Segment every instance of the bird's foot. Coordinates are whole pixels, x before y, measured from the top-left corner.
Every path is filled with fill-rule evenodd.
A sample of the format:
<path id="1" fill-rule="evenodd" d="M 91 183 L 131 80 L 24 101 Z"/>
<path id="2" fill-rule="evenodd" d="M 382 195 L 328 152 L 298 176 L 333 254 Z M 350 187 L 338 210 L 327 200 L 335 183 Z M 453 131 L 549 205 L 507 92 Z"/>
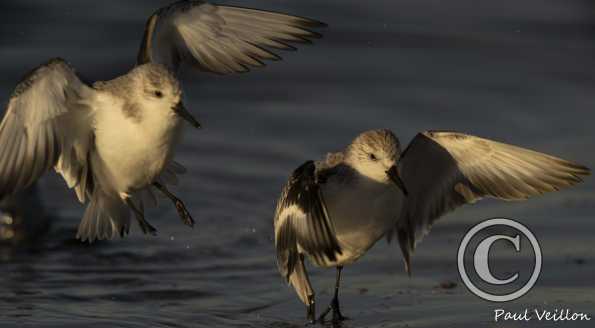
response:
<path id="1" fill-rule="evenodd" d="M 314 296 L 309 296 L 309 306 L 308 304 L 306 308 L 307 310 L 307 317 L 308 323 L 307 321 L 306 325 L 314 325 L 318 322 L 316 320 L 316 316 L 315 312 L 316 310 L 315 303 L 313 297 Z"/>
<path id="2" fill-rule="evenodd" d="M 189 212 L 186 208 L 184 204 L 181 200 L 177 199 L 175 202 L 176 209 L 183 223 L 191 228 L 194 227 L 195 222 Z"/>
<path id="3" fill-rule="evenodd" d="M 344 321 L 349 320 L 349 318 L 342 315 L 342 314 L 338 308 L 336 311 L 333 311 L 333 317 L 332 321 L 336 323 L 336 322 L 340 322 Z"/>
<path id="4" fill-rule="evenodd" d="M 334 298 L 331 302 L 331 303 L 328 307 L 320 316 L 317 321 L 324 324 L 326 316 L 332 311 L 332 323 L 339 323 L 346 320 L 350 319 L 344 316 L 343 316 L 340 310 L 339 303 L 337 298 Z"/>
<path id="5" fill-rule="evenodd" d="M 138 219 L 138 223 L 144 234 L 150 234 L 154 236 L 158 235 L 157 234 L 157 229 L 155 228 L 145 220 L 143 219 Z"/>
<path id="6" fill-rule="evenodd" d="M 154 182 L 153 185 L 169 198 L 174 204 L 179 215 L 183 223 L 188 226 L 193 227 L 195 223 L 189 212 L 186 208 L 183 202 L 168 190 L 165 186 L 158 182 Z"/>

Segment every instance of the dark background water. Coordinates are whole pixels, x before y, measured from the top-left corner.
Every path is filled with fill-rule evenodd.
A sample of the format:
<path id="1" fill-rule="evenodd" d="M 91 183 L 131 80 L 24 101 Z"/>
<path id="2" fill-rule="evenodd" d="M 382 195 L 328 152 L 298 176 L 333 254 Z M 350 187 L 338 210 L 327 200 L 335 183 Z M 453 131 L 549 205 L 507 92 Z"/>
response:
<path id="1" fill-rule="evenodd" d="M 329 24 L 321 40 L 294 53 L 283 53 L 285 60 L 249 74 L 223 77 L 189 73 L 184 75 L 188 106 L 206 126 L 202 131 L 188 131 L 176 159 L 190 169 L 175 192 L 184 199 L 198 222 L 193 231 L 181 224 L 169 201 L 165 201 L 147 217 L 159 231 L 158 237 L 143 236 L 137 229 L 127 239 L 84 245 L 73 239 L 84 208 L 53 172 L 39 182 L 40 195 L 52 220 L 49 232 L 26 247 L 0 248 L 0 326 L 86 327 L 303 327 L 305 310 L 275 270 L 272 213 L 281 187 L 290 171 L 304 161 L 344 147 L 357 133 L 372 128 L 391 128 L 405 143 L 425 128 L 459 130 L 543 151 L 595 168 L 595 4 L 589 0 L 459 0 L 313 1 L 237 1 L 228 3 L 286 12 L 316 18 Z M 342 298 L 347 327 L 451 327 L 472 326 L 525 327 L 525 323 L 494 324 L 492 318 L 496 307 L 521 312 L 526 307 L 563 308 L 595 314 L 595 255 L 594 240 L 595 183 L 589 178 L 583 185 L 524 203 L 485 202 L 463 208 L 441 220 L 415 253 L 412 279 L 406 277 L 398 248 L 381 241 L 363 260 L 345 270 Z M 3 1 L 0 5 L 0 99 L 6 101 L 22 74 L 52 56 L 65 57 L 89 80 L 110 79 L 132 68 L 146 17 L 168 1 Z M 459 281 L 456 265 L 457 242 L 474 223 L 493 216 L 513 217 L 528 225 L 539 238 L 544 256 L 543 272 L 537 286 L 520 300 L 502 305 L 482 301 L 471 294 Z M 334 275 L 331 270 L 312 269 L 311 277 L 319 294 L 319 310 L 328 302 Z M 436 287 L 445 280 L 459 283 L 453 290 Z M 574 322 L 563 326 L 590 326 Z M 42 222 L 41 216 L 29 219 Z"/>

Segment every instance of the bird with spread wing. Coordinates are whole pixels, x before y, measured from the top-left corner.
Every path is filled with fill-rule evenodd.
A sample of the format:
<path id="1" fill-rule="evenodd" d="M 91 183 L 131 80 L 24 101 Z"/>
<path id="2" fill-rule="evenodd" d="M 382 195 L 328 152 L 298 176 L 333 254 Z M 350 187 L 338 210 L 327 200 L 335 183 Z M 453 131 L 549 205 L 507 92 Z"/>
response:
<path id="1" fill-rule="evenodd" d="M 588 168 L 550 155 L 491 140 L 457 132 L 428 131 L 418 134 L 403 152 L 397 137 L 389 130 L 371 130 L 358 135 L 343 152 L 329 154 L 325 160 L 307 162 L 294 171 L 282 192 L 274 215 L 275 240 L 278 268 L 281 274 L 294 288 L 300 299 L 307 307 L 307 316 L 310 322 L 324 321 L 326 315 L 332 311 L 334 321 L 344 320 L 339 305 L 338 294 L 342 268 L 357 261 L 379 240 L 386 236 L 389 240 L 396 236 L 403 254 L 406 271 L 410 273 L 410 259 L 415 246 L 441 216 L 465 204 L 473 203 L 482 198 L 489 197 L 509 201 L 519 201 L 574 185 L 582 181 L 582 177 L 591 174 Z M 329 306 L 318 319 L 315 315 L 315 297 L 305 266 L 306 257 L 319 267 L 336 267 L 337 273 L 334 297 Z"/>
<path id="2" fill-rule="evenodd" d="M 186 109 L 182 101 L 183 91 L 176 75 L 184 66 L 193 67 L 201 71 L 222 74 L 247 72 L 251 68 L 264 66 L 266 60 L 279 60 L 275 49 L 292 50 L 295 43 L 307 43 L 321 35 L 309 29 L 325 26 L 315 20 L 279 13 L 239 7 L 215 5 L 202 1 L 184 0 L 158 10 L 148 19 L 138 56 L 137 66 L 127 73 L 112 80 L 89 85 L 81 81 L 73 68 L 62 59 L 56 58 L 36 68 L 18 84 L 10 99 L 0 127 L 0 198 L 23 190 L 52 168 L 62 176 L 69 187 L 75 190 L 80 202 L 88 205 L 76 236 L 86 242 L 128 234 L 132 213 L 144 233 L 155 233 L 156 229 L 144 219 L 144 206 L 155 201 L 154 191 L 159 191 L 172 200 L 185 224 L 192 226 L 194 222 L 183 202 L 168 190 L 167 185 L 177 181 L 176 175 L 186 172 L 184 167 L 174 161 L 174 149 L 180 138 L 181 121 L 186 120 L 195 128 L 201 125 Z"/>

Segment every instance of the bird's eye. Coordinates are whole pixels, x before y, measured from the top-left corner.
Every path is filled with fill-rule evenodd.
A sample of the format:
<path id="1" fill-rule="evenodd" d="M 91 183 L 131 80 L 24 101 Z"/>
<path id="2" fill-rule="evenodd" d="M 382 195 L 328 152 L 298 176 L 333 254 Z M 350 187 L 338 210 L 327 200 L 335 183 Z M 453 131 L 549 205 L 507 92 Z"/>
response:
<path id="1" fill-rule="evenodd" d="M 376 156 L 374 155 L 376 154 L 370 153 L 369 155 L 369 159 L 373 161 L 377 161 L 378 160 Z"/>
<path id="2" fill-rule="evenodd" d="M 163 97 L 163 93 L 162 92 L 157 90 L 158 91 L 154 91 L 154 95 L 158 98 L 162 98 Z"/>

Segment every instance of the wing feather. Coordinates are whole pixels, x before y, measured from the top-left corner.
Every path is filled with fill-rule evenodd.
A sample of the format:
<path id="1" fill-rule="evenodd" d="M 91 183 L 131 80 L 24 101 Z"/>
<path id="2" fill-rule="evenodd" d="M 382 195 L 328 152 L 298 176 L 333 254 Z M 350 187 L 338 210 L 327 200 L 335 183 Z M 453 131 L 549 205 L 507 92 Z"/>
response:
<path id="1" fill-rule="evenodd" d="M 93 92 L 79 80 L 74 71 L 64 60 L 57 58 L 49 61 L 33 70 L 18 84 L 9 101 L 8 106 L 0 126 L 0 197 L 24 189 L 59 162 L 64 164 L 65 168 L 73 166 L 72 159 L 59 159 L 65 147 L 64 142 L 67 138 L 77 138 L 90 132 L 91 124 L 85 124 L 84 120 L 88 118 L 88 107 L 80 105 L 84 100 L 80 95 L 89 95 Z M 63 174 L 66 180 L 68 175 Z M 79 95 L 74 97 L 68 95 Z"/>
<path id="2" fill-rule="evenodd" d="M 279 60 L 281 57 L 264 48 L 288 50 L 296 49 L 287 43 L 311 43 L 311 39 L 319 38 L 321 35 L 309 29 L 326 26 L 324 24 L 310 19 L 279 13 L 239 7 L 215 5 L 203 1 L 185 0 L 157 10 L 147 21 L 143 38 L 137 59 L 137 63 L 157 62 L 167 66 L 173 71 L 177 71 L 183 61 L 202 70 L 220 74 L 226 74 L 247 72 L 252 67 L 264 66 L 263 60 Z"/>
<path id="3" fill-rule="evenodd" d="M 401 176 L 409 192 L 402 214 L 397 223 L 396 230 L 404 257 L 407 271 L 410 267 L 409 259 L 416 243 L 420 241 L 429 230 L 434 222 L 443 215 L 466 203 L 472 203 L 484 197 L 490 197 L 510 201 L 524 200 L 534 196 L 568 187 L 582 181 L 581 176 L 590 175 L 590 170 L 583 166 L 549 155 L 515 146 L 456 132 L 429 131 L 418 134 L 412 141 L 401 157 L 400 164 Z"/>
<path id="4" fill-rule="evenodd" d="M 336 238 L 333 221 L 329 216 L 317 177 L 316 163 L 309 161 L 294 171 L 283 191 L 278 203 L 275 215 L 275 236 L 278 267 L 283 276 L 288 280 L 298 259 L 298 249 L 304 250 L 316 263 L 322 264 L 328 260 L 335 261 L 337 254 L 341 254 L 341 249 Z"/>

